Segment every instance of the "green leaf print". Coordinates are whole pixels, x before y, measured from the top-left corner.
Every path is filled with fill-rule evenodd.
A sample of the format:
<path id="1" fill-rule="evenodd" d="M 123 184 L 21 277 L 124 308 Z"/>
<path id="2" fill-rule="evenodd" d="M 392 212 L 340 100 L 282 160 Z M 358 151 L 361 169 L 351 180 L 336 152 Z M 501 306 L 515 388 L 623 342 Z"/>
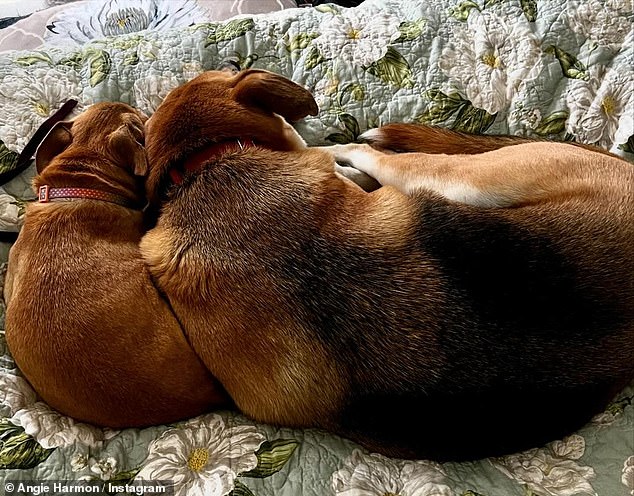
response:
<path id="1" fill-rule="evenodd" d="M 440 124 L 445 122 L 463 106 L 469 102 L 456 93 L 446 94 L 439 90 L 435 89 L 424 91 L 423 96 L 430 101 L 429 109 L 415 120 L 425 124 Z"/>
<path id="2" fill-rule="evenodd" d="M 620 415 L 624 413 L 625 408 L 631 405 L 634 397 L 629 397 L 627 396 L 614 401 L 607 406 L 606 412 L 611 413 L 613 415 Z M 628 143 L 633 140 L 634 136 L 632 136 L 628 142 Z"/>
<path id="3" fill-rule="evenodd" d="M 58 61 L 57 65 L 62 65 L 67 66 L 73 69 L 78 70 L 82 66 L 84 61 L 84 57 L 82 53 L 78 52 L 68 57 L 62 59 Z"/>
<path id="4" fill-rule="evenodd" d="M 88 53 L 88 62 L 90 73 L 89 82 L 91 87 L 95 87 L 104 80 L 110 72 L 111 68 L 111 61 L 109 53 L 104 50 L 95 50 Z"/>
<path id="5" fill-rule="evenodd" d="M 280 471 L 290 458 L 299 444 L 299 442 L 294 440 L 281 439 L 277 439 L 272 441 L 265 441 L 261 446 L 256 453 L 258 464 L 253 470 L 239 475 L 243 477 L 263 478 L 268 477 Z"/>
<path id="6" fill-rule="evenodd" d="M 308 47 L 313 39 L 317 38 L 320 35 L 316 33 L 300 33 L 300 34 L 291 38 L 285 42 L 286 50 L 290 52 L 298 50 L 302 50 Z"/>
<path id="7" fill-rule="evenodd" d="M 51 66 L 53 65 L 52 59 L 48 54 L 44 52 L 38 51 L 29 55 L 18 57 L 15 61 L 18 65 L 23 66 L 29 66 L 40 63 L 45 63 Z"/>
<path id="8" fill-rule="evenodd" d="M 435 89 L 430 89 L 422 95 L 431 101 L 428 110 L 416 119 L 420 123 L 428 125 L 442 125 L 447 126 L 454 130 L 478 134 L 487 130 L 494 122 L 497 114 L 491 114 L 482 109 L 474 107 L 471 102 L 457 93 L 446 94 L 439 90 Z M 452 124 L 448 126 L 448 122 L 453 120 Z"/>
<path id="9" fill-rule="evenodd" d="M 480 134 L 487 130 L 494 122 L 497 114 L 491 114 L 482 109 L 474 107 L 469 101 L 459 110 L 451 127 L 453 130 L 465 132 L 473 134 Z"/>
<path id="10" fill-rule="evenodd" d="M 618 146 L 618 149 L 628 153 L 634 153 L 634 134 L 632 137 L 631 135 L 627 142 Z"/>
<path id="11" fill-rule="evenodd" d="M 235 54 L 237 59 L 237 62 L 241 70 L 247 69 L 252 67 L 260 58 L 258 54 L 256 53 L 249 54 L 245 56 L 241 54 L 236 52 Z"/>
<path id="12" fill-rule="evenodd" d="M 526 17 L 529 22 L 536 22 L 538 12 L 537 7 L 537 0 L 520 0 L 521 7 Z"/>
<path id="13" fill-rule="evenodd" d="M 355 117 L 347 113 L 343 113 L 338 116 L 339 120 L 344 124 L 346 134 L 348 134 L 354 138 L 352 139 L 356 139 L 360 133 L 360 128 L 358 123 Z"/>
<path id="14" fill-rule="evenodd" d="M 340 10 L 333 5 L 331 4 L 321 4 L 314 8 L 318 11 L 318 12 L 323 13 L 335 14 L 336 15 L 340 13 Z"/>
<path id="15" fill-rule="evenodd" d="M 350 83 L 344 87 L 342 91 L 339 93 L 338 100 L 339 105 L 343 106 L 345 101 L 350 99 L 350 98 L 354 101 L 359 102 L 363 101 L 365 97 L 365 91 L 363 86 L 357 83 Z"/>
<path id="16" fill-rule="evenodd" d="M 355 140 L 349 134 L 339 133 L 334 133 L 327 136 L 326 140 L 336 144 L 346 144 L 350 143 Z"/>
<path id="17" fill-rule="evenodd" d="M 304 67 L 306 70 L 310 70 L 314 68 L 325 60 L 323 56 L 319 50 L 316 46 L 312 46 L 308 51 L 305 58 Z"/>
<path id="18" fill-rule="evenodd" d="M 389 46 L 386 55 L 369 66 L 365 70 L 369 73 L 379 78 L 383 81 L 394 85 L 401 88 L 412 88 L 414 84 L 412 78 L 412 73 L 409 64 L 401 54 L 394 48 Z"/>
<path id="19" fill-rule="evenodd" d="M 481 10 L 478 4 L 470 0 L 467 0 L 462 2 L 457 6 L 449 10 L 449 15 L 462 22 L 466 22 L 471 11 L 473 9 Z"/>
<path id="20" fill-rule="evenodd" d="M 535 132 L 541 136 L 557 135 L 564 131 L 566 122 L 569 115 L 567 111 L 557 111 L 544 118 L 535 130 Z"/>
<path id="21" fill-rule="evenodd" d="M 460 496 L 485 496 L 485 495 L 475 491 L 471 490 L 468 490 L 461 494 L 463 495 Z"/>
<path id="22" fill-rule="evenodd" d="M 415 21 L 405 21 L 400 24 L 399 29 L 401 35 L 396 41 L 397 43 L 401 42 L 412 41 L 416 39 L 422 35 L 423 29 L 426 24 L 426 19 L 422 18 Z"/>
<path id="23" fill-rule="evenodd" d="M 255 496 L 253 492 L 245 485 L 239 481 L 237 480 L 236 479 L 234 488 L 230 494 L 229 492 L 229 496 Z"/>
<path id="24" fill-rule="evenodd" d="M 16 167 L 19 158 L 19 154 L 8 149 L 4 143 L 0 139 L 0 174 L 2 174 L 12 170 Z"/>
<path id="25" fill-rule="evenodd" d="M 13 425 L 7 418 L 0 419 L 0 469 L 29 469 L 35 467 L 48 458 L 55 449 L 45 449 L 29 435 L 25 433 L 22 427 Z"/>
<path id="26" fill-rule="evenodd" d="M 569 78 L 576 79 L 588 80 L 589 78 L 585 65 L 579 61 L 576 57 L 554 45 L 551 45 L 545 49 L 545 52 L 554 55 L 559 62 L 565 76 Z"/>
<path id="27" fill-rule="evenodd" d="M 360 128 L 357 119 L 349 113 L 342 113 L 337 116 L 341 123 L 343 124 L 344 128 L 343 132 L 339 133 L 334 133 L 327 136 L 325 140 L 338 144 L 346 144 L 356 140 L 360 133 Z"/>
<path id="28" fill-rule="evenodd" d="M 236 19 L 223 24 L 218 25 L 208 36 L 204 47 L 206 47 L 212 44 L 235 39 L 254 29 L 255 23 L 253 19 L 250 18 L 246 19 Z"/>
<path id="29" fill-rule="evenodd" d="M 137 52 L 135 51 L 125 56 L 123 63 L 125 65 L 134 65 L 138 64 L 139 60 L 139 56 Z"/>

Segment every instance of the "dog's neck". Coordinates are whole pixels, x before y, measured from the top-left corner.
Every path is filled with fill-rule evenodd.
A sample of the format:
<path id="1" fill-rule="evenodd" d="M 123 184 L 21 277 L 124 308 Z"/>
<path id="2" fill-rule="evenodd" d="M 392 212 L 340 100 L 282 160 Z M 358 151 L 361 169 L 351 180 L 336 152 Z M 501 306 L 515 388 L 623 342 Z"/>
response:
<path id="1" fill-rule="evenodd" d="M 69 187 L 57 188 L 52 188 L 47 185 L 41 185 L 38 190 L 38 203 L 45 203 L 61 201 L 86 200 L 96 200 L 116 204 L 128 208 L 136 210 L 141 210 L 144 206 L 126 197 L 116 194 L 103 191 L 97 189 Z"/>
<path id="2" fill-rule="evenodd" d="M 87 157 L 67 157 L 60 163 L 51 165 L 46 168 L 35 178 L 34 183 L 40 203 L 71 201 L 86 199 L 105 201 L 141 211 L 145 204 L 143 193 L 142 184 L 126 173 L 118 171 L 116 166 L 104 168 L 103 163 L 93 167 L 94 159 Z"/>
<path id="3" fill-rule="evenodd" d="M 172 183 L 177 184 L 182 183 L 185 175 L 189 173 L 194 173 L 200 171 L 206 163 L 229 153 L 239 152 L 257 145 L 250 139 L 236 138 L 211 144 L 199 150 L 190 156 L 182 163 L 170 168 L 168 172 Z"/>

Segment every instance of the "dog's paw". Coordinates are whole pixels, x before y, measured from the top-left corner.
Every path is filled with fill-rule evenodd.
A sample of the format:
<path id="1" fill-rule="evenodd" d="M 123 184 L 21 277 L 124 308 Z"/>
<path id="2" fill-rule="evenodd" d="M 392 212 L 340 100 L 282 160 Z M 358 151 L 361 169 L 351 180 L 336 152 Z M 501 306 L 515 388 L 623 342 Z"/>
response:
<path id="1" fill-rule="evenodd" d="M 335 145 L 320 148 L 330 154 L 336 163 L 340 165 L 352 167 L 361 171 L 373 177 L 377 170 L 381 158 L 385 155 L 366 144 L 346 144 L 342 145 Z"/>
<path id="2" fill-rule="evenodd" d="M 337 163 L 335 165 L 335 172 L 347 179 L 348 179 L 367 192 L 371 192 L 381 187 L 381 184 L 376 180 L 367 174 L 353 167 L 341 165 Z"/>

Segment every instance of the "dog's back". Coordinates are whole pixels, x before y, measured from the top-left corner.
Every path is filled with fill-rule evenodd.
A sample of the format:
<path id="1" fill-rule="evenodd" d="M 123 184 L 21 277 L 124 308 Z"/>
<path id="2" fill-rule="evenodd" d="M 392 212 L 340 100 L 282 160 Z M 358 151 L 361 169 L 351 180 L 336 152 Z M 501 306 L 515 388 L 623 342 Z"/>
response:
<path id="1" fill-rule="evenodd" d="M 622 217 L 618 228 L 602 223 L 603 217 L 616 220 L 609 206 L 601 212 L 584 212 L 595 217 L 592 229 L 588 218 L 568 204 L 557 213 L 541 208 L 487 210 L 460 205 L 424 192 L 417 197 L 418 225 L 408 241 L 425 256 L 418 260 L 409 253 L 375 253 L 371 270 L 360 271 L 363 261 L 351 271 L 342 263 L 334 280 L 342 282 L 339 290 L 333 288 L 333 277 L 323 284 L 340 297 L 321 300 L 341 303 L 342 293 L 348 301 L 345 310 L 321 306 L 322 315 L 330 315 L 329 335 L 337 336 L 331 326 L 346 314 L 351 322 L 366 321 L 364 326 L 351 325 L 341 336 L 364 336 L 345 348 L 359 350 L 347 366 L 358 382 L 351 390 L 350 408 L 344 415 L 343 425 L 381 446 L 412 448 L 410 455 L 426 454 L 451 459 L 503 453 L 525 448 L 562 436 L 582 426 L 634 377 L 634 260 L 632 251 L 634 234 Z M 366 301 L 373 301 L 373 312 L 360 317 L 355 309 L 364 308 L 363 300 L 350 301 L 351 287 L 369 288 Z M 424 264 L 430 265 L 426 282 Z M 342 341 L 332 347 L 344 347 Z"/>

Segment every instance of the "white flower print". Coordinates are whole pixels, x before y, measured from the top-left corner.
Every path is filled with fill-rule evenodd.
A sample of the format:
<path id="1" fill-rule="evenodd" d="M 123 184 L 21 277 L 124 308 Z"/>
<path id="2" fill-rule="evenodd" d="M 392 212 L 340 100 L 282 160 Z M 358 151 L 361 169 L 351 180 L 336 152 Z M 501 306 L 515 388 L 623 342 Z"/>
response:
<path id="1" fill-rule="evenodd" d="M 356 448 L 345 462 L 343 468 L 333 473 L 332 478 L 332 487 L 337 496 L 382 496 L 386 495 L 405 496 L 452 496 L 454 492 L 444 483 L 445 473 L 439 464 L 428 461 L 404 461 L 387 458 L 378 454 L 366 454 Z"/>
<path id="2" fill-rule="evenodd" d="M 116 474 L 117 470 L 117 460 L 111 456 L 107 458 L 94 461 L 90 468 L 91 472 L 92 472 L 98 476 L 103 480 L 108 480 L 112 478 L 112 476 Z"/>
<path id="3" fill-rule="evenodd" d="M 72 472 L 77 472 L 82 470 L 88 466 L 88 455 L 81 453 L 77 453 L 72 456 L 70 463 Z"/>
<path id="4" fill-rule="evenodd" d="M 13 231 L 17 230 L 21 220 L 20 215 L 20 209 L 15 198 L 9 195 L 0 192 L 0 230 L 5 231 Z"/>
<path id="5" fill-rule="evenodd" d="M 626 143 L 631 136 L 634 136 L 634 113 L 632 110 L 632 100 L 630 100 L 629 107 L 630 108 L 626 107 L 626 111 L 620 116 L 617 130 L 614 136 L 614 143 L 619 144 Z"/>
<path id="6" fill-rule="evenodd" d="M 508 117 L 510 123 L 517 128 L 522 129 L 526 135 L 526 130 L 535 131 L 539 126 L 543 117 L 539 108 L 524 106 L 523 102 L 517 102 Z"/>
<path id="7" fill-rule="evenodd" d="M 567 124 L 567 131 L 573 134 L 582 142 L 592 144 L 609 149 L 614 143 L 618 144 L 625 143 L 634 132 L 631 125 L 634 114 L 634 95 L 630 90 L 634 84 L 634 71 L 625 68 L 621 70 L 607 69 L 601 66 L 595 66 L 589 70 L 590 77 L 587 81 L 574 79 L 570 81 L 566 96 L 566 100 L 570 110 L 570 114 Z"/>
<path id="8" fill-rule="evenodd" d="M 536 78 L 542 69 L 541 53 L 538 42 L 526 20 L 519 16 L 513 25 L 494 13 L 487 11 L 482 12 L 472 9 L 466 23 L 456 23 L 454 31 L 454 44 L 444 48 L 439 63 L 440 69 L 449 76 L 451 84 L 465 95 L 474 106 L 493 114 L 507 109 L 523 84 Z"/>
<path id="9" fill-rule="evenodd" d="M 183 83 L 171 73 L 166 75 L 149 75 L 144 78 L 140 78 L 135 81 L 133 87 L 135 98 L 135 103 L 138 108 L 147 115 L 153 114 L 171 90 Z"/>
<path id="10" fill-rule="evenodd" d="M 621 480 L 622 484 L 626 486 L 630 491 L 630 495 L 634 496 L 634 456 L 630 456 L 625 460 L 622 472 Z"/>
<path id="11" fill-rule="evenodd" d="M 0 106 L 3 110 L 0 119 L 0 134 L 5 144 L 11 149 L 20 150 L 25 146 L 31 136 L 43 121 L 63 105 L 67 100 L 72 98 L 77 99 L 80 103 L 75 109 L 75 113 L 82 111 L 81 98 L 80 75 L 73 70 L 61 71 L 54 68 L 40 68 L 29 70 L 17 68 L 0 81 Z"/>
<path id="12" fill-rule="evenodd" d="M 43 402 L 37 402 L 32 405 L 16 412 L 10 420 L 14 424 L 22 426 L 26 433 L 30 435 L 45 448 L 67 447 L 77 442 L 93 447 L 101 446 L 104 441 L 116 435 L 117 431 L 103 429 L 76 421 L 55 411 Z"/>
<path id="13" fill-rule="evenodd" d="M 576 0 L 567 4 L 566 13 L 566 20 L 572 31 L 591 41 L 592 47 L 605 46 L 615 51 L 621 47 L 628 33 L 632 28 L 632 20 L 633 10 L 631 0 L 614 0 L 610 1 L 588 0 Z"/>
<path id="14" fill-rule="evenodd" d="M 201 74 L 204 70 L 200 62 L 196 61 L 190 61 L 192 62 L 183 63 L 182 67 L 182 71 L 183 77 L 185 81 L 189 81 Z"/>
<path id="15" fill-rule="evenodd" d="M 321 35 L 312 42 L 320 51 L 326 59 L 340 59 L 353 64 L 367 66 L 380 59 L 387 53 L 388 46 L 400 36 L 399 26 L 401 21 L 396 17 L 382 12 L 372 15 L 362 15 L 354 10 L 349 10 L 343 15 L 334 15 L 320 26 Z"/>
<path id="16" fill-rule="evenodd" d="M 563 440 L 552 443 L 546 448 L 534 449 L 520 453 L 498 458 L 490 459 L 493 465 L 508 477 L 524 485 L 537 496 L 575 496 L 583 494 L 594 496 L 598 496 L 591 484 L 596 475 L 592 467 L 579 465 L 576 461 L 582 457 L 585 451 L 585 440 L 580 435 L 573 435 Z"/>
<path id="17" fill-rule="evenodd" d="M 10 374 L 2 374 L 0 377 L 0 404 L 9 408 L 9 415 L 13 415 L 14 413 L 35 403 L 37 397 L 35 392 L 24 378 Z"/>
<path id="18" fill-rule="evenodd" d="M 147 30 L 162 30 L 177 27 L 185 27 L 200 22 L 208 22 L 208 16 L 198 5 L 194 0 L 109 0 L 105 2 L 96 0 L 92 0 L 76 6 L 70 6 L 58 14 L 59 18 L 54 19 L 45 35 L 45 42 L 53 44 L 83 44 L 91 40 Z"/>
<path id="19" fill-rule="evenodd" d="M 80 442 L 88 446 L 101 446 L 103 441 L 112 438 L 118 432 L 108 429 L 103 429 L 81 423 L 60 414 L 41 401 L 37 401 L 37 395 L 27 381 L 21 377 L 3 373 L 0 377 L 0 403 L 8 407 L 11 415 L 10 422 L 23 428 L 26 434 L 30 435 L 46 449 L 70 446 L 76 442 Z"/>
<path id="20" fill-rule="evenodd" d="M 609 426 L 621 418 L 623 418 L 624 408 L 631 403 L 631 398 L 624 397 L 607 406 L 606 410 L 594 416 L 591 421 L 595 426 Z"/>
<path id="21" fill-rule="evenodd" d="M 266 438 L 256 430 L 255 426 L 243 425 L 228 428 L 220 415 L 209 414 L 190 421 L 177 428 L 168 430 L 150 445 L 147 461 L 137 476 L 135 480 L 172 480 L 175 485 L 175 496 L 225 496 L 233 490 L 237 474 L 248 471 L 256 467 L 257 459 L 255 452 Z"/>
<path id="22" fill-rule="evenodd" d="M 314 97 L 320 109 L 326 107 L 326 104 L 330 102 L 331 97 L 337 93 L 340 81 L 329 70 L 329 73 L 318 81 L 314 89 Z"/>

